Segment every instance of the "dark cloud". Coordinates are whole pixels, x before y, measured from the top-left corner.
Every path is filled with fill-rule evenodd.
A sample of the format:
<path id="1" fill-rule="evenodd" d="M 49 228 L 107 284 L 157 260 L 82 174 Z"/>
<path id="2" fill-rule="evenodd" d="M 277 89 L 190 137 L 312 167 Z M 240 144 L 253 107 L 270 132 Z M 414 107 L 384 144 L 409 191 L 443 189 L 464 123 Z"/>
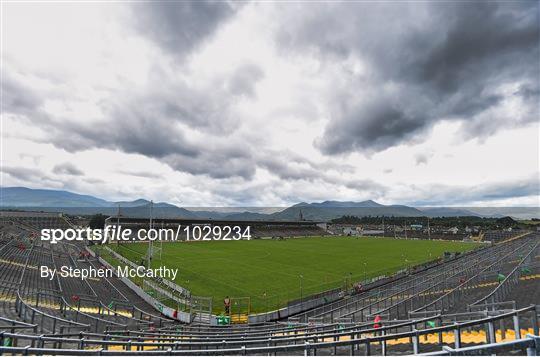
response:
<path id="1" fill-rule="evenodd" d="M 219 26 L 233 15 L 242 4 L 238 2 L 197 0 L 198 1 L 153 1 L 137 2 L 132 5 L 136 20 L 135 26 L 141 34 L 148 37 L 167 52 L 181 58 L 188 54 L 215 32 Z"/>
<path id="2" fill-rule="evenodd" d="M 306 180 L 311 181 L 320 180 L 330 182 L 334 180 L 328 177 L 330 172 L 338 173 L 353 173 L 355 170 L 345 163 L 339 163 L 331 161 L 316 162 L 288 150 L 276 151 L 269 150 L 263 153 L 258 153 L 256 160 L 258 167 L 262 168 L 274 175 L 285 180 Z"/>
<path id="3" fill-rule="evenodd" d="M 223 179 L 231 177 L 240 177 L 246 179 L 251 179 L 255 173 L 256 169 L 256 165 L 251 152 L 253 149 L 246 144 L 239 148 L 234 142 L 223 144 L 213 144 L 209 142 L 205 148 L 201 151 L 199 156 L 195 157 L 187 155 L 175 154 L 169 155 L 163 159 L 170 167 L 176 170 L 190 173 L 196 175 L 206 175 L 213 178 L 219 179 Z"/>
<path id="4" fill-rule="evenodd" d="M 289 152 L 286 151 L 278 153 L 274 152 L 268 155 L 259 157 L 256 161 L 258 167 L 263 168 L 280 179 L 287 182 L 298 181 L 307 181 L 314 184 L 319 184 L 335 186 L 341 186 L 358 192 L 369 193 L 371 198 L 379 198 L 383 193 L 387 192 L 387 188 L 383 185 L 371 180 L 362 178 L 348 179 L 343 178 L 342 173 L 349 173 L 349 169 L 346 165 L 342 165 L 329 162 L 323 163 L 316 163 Z"/>
<path id="5" fill-rule="evenodd" d="M 2 112 L 25 115 L 31 113 L 43 103 L 40 97 L 36 95 L 32 89 L 24 85 L 22 79 L 18 79 L 9 71 L 2 70 L 2 76 L 1 87 L 3 96 L 2 101 L 2 107 L 1 108 Z M 16 76 L 20 78 L 22 76 Z"/>
<path id="6" fill-rule="evenodd" d="M 68 162 L 56 165 L 53 169 L 53 173 L 57 174 L 66 175 L 76 176 L 80 176 L 84 175 L 84 172 L 71 163 Z"/>
<path id="7" fill-rule="evenodd" d="M 40 170 L 21 167 L 4 166 L 2 169 L 2 173 L 8 174 L 14 178 L 19 179 L 25 181 L 34 181 L 38 182 L 39 178 L 43 176 L 43 174 Z"/>
<path id="8" fill-rule="evenodd" d="M 445 3 L 435 7 L 437 18 L 441 20 L 448 17 L 447 33 L 443 40 L 438 42 L 427 52 L 427 56 L 416 59 L 411 64 L 416 67 L 415 75 L 420 79 L 432 83 L 434 88 L 445 94 L 450 94 L 461 90 L 464 81 L 471 86 L 476 79 L 481 79 L 480 87 L 489 83 L 491 79 L 500 75 L 498 69 L 511 73 L 531 74 L 536 72 L 531 70 L 538 55 L 539 26 L 538 15 L 530 16 L 537 11 L 537 5 L 533 2 L 500 3 L 492 2 L 474 2 L 470 3 L 451 4 Z M 473 101 L 473 107 L 479 105 Z"/>
<path id="9" fill-rule="evenodd" d="M 280 155 L 271 155 L 258 160 L 259 167 L 263 168 L 280 178 L 286 180 L 304 180 L 311 181 L 323 178 L 324 172 L 315 168 L 309 163 L 306 161 L 294 160 L 282 154 Z"/>
<path id="10" fill-rule="evenodd" d="M 38 169 L 34 168 L 21 167 L 7 166 L 3 166 L 1 174 L 4 175 L 4 174 L 8 175 L 14 179 L 23 182 L 27 185 L 33 186 L 37 184 L 43 187 L 60 187 L 64 184 L 59 180 Z"/>
<path id="11" fill-rule="evenodd" d="M 538 96 L 540 44 L 538 2 L 477 2 L 378 3 L 327 3 L 311 6 L 300 16 L 303 6 L 284 18 L 290 26 L 283 26 L 278 38 L 281 45 L 291 51 L 311 51 L 314 55 L 331 63 L 343 63 L 348 84 L 336 88 L 336 95 L 330 99 L 331 110 L 329 123 L 322 137 L 315 144 L 325 154 L 336 154 L 354 151 L 379 151 L 407 141 L 424 133 L 440 120 L 457 119 L 464 121 L 464 129 L 470 137 L 490 135 L 502 128 L 530 123 L 538 119 Z M 523 114 L 510 117 L 501 114 L 501 107 L 508 98 L 519 99 Z M 358 73 L 348 70 L 347 65 L 352 59 L 358 59 L 365 67 Z M 521 89 L 512 94 L 504 92 L 504 86 L 518 85 Z"/>
<path id="12" fill-rule="evenodd" d="M 255 97 L 255 86 L 259 80 L 260 80 L 264 77 L 264 73 L 261 68 L 253 64 L 245 64 L 236 69 L 236 70 L 231 76 L 228 83 L 230 94 L 237 95 L 243 95 L 249 97 Z"/>
<path id="13" fill-rule="evenodd" d="M 176 170 L 194 174 L 204 174 L 217 178 L 233 176 L 251 177 L 255 171 L 254 163 L 244 162 L 250 155 L 250 149 L 247 145 L 240 154 L 231 141 L 229 145 L 215 143 L 221 137 L 232 134 L 238 126 L 238 119 L 230 113 L 230 108 L 237 96 L 250 96 L 254 94 L 254 85 L 263 75 L 263 71 L 253 64 L 247 64 L 237 69 L 227 78 L 220 78 L 204 85 L 188 81 L 180 66 L 175 65 L 167 71 L 155 64 L 149 72 L 147 86 L 139 88 L 130 86 L 114 91 L 109 89 L 109 99 L 98 102 L 104 118 L 66 118 L 49 116 L 44 110 L 40 93 L 28 89 L 15 80 L 5 82 L 10 93 L 4 109 L 9 113 L 24 112 L 26 121 L 43 129 L 45 136 L 42 140 L 70 152 L 102 148 L 143 155 L 161 160 Z M 239 3 L 222 1 L 156 1 L 133 3 L 131 8 L 134 12 L 136 20 L 135 27 L 140 34 L 149 38 L 166 52 L 181 59 L 193 51 L 208 38 L 243 5 Z M 192 139 L 192 131 L 202 134 L 206 140 Z"/>
<path id="14" fill-rule="evenodd" d="M 214 178 L 237 176 L 250 179 L 256 171 L 251 153 L 253 149 L 249 140 L 239 139 L 243 144 L 240 148 L 235 141 L 230 139 L 238 127 L 238 119 L 229 114 L 233 96 L 222 85 L 201 89 L 192 88 L 185 82 L 169 78 L 158 69 L 150 74 L 148 87 L 120 93 L 111 92 L 111 100 L 99 102 L 106 119 L 82 118 L 67 118 L 53 117 L 47 114 L 40 105 L 27 107 L 23 119 L 30 124 L 42 128 L 46 137 L 42 140 L 70 152 L 102 148 L 143 155 L 161 160 L 176 170 L 197 175 L 207 175 Z M 190 130 L 198 132 L 202 135 L 202 139 L 194 139 L 189 136 Z M 32 97 L 39 98 L 39 93 L 28 90 L 28 94 Z"/>
<path id="15" fill-rule="evenodd" d="M 315 141 L 315 145 L 325 153 L 332 154 L 348 152 L 365 149 L 370 152 L 382 150 L 395 145 L 401 141 L 410 139 L 418 133 L 426 130 L 427 116 L 418 108 L 405 108 L 406 104 L 399 102 L 389 95 L 384 98 L 375 98 L 357 102 L 346 93 L 343 98 L 336 98 L 336 102 L 343 104 L 333 112 L 339 116 L 328 124 L 323 136 Z"/>

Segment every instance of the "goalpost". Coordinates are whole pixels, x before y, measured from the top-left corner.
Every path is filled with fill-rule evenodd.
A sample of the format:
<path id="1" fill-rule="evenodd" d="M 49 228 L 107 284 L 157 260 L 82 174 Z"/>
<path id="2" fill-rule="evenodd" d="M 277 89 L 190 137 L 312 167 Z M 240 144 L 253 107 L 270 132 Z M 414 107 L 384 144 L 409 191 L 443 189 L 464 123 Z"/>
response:
<path id="1" fill-rule="evenodd" d="M 160 261 L 161 261 L 162 255 L 162 245 L 163 243 L 160 239 L 158 244 L 155 244 L 153 240 L 149 240 L 147 253 L 146 256 L 147 264 L 147 268 L 151 268 L 151 263 L 154 258 L 154 257 L 159 256 Z M 153 199 L 150 203 L 150 215 L 149 228 L 151 231 L 154 227 L 153 222 Z M 162 222 L 162 229 L 163 227 L 163 220 Z"/>

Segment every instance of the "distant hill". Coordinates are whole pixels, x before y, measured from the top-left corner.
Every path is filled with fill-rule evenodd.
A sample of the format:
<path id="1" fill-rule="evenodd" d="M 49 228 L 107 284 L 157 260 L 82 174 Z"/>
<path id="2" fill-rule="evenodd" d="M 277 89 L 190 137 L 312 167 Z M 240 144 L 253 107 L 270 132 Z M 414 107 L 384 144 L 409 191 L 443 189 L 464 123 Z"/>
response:
<path id="1" fill-rule="evenodd" d="M 2 199 L 1 206 L 6 207 L 110 207 L 112 203 L 102 199 L 87 195 L 82 195 L 66 191 L 57 190 L 35 189 L 31 189 L 23 187 L 6 187 L 2 189 Z"/>
<path id="2" fill-rule="evenodd" d="M 130 201 L 122 201 L 114 202 L 112 203 L 116 206 L 125 207 L 133 207 L 150 206 L 151 202 L 151 201 L 144 199 L 136 199 L 138 200 Z M 153 205 L 154 209 L 157 208 L 165 208 L 169 207 L 170 208 L 175 207 L 179 208 L 177 206 L 164 202 L 154 202 Z"/>
<path id="3" fill-rule="evenodd" d="M 276 212 L 274 208 L 255 207 L 251 208 L 231 208 L 225 211 L 221 208 L 199 210 L 195 209 L 190 210 L 164 202 L 158 202 L 153 204 L 153 216 L 159 218 L 183 218 L 228 220 L 300 220 L 326 221 L 344 216 L 352 216 L 363 217 L 372 216 L 417 217 L 421 216 L 438 217 L 451 217 L 466 216 L 489 217 L 495 218 L 508 216 L 520 219 L 540 218 L 540 208 L 536 207 L 413 207 L 402 205 L 383 205 L 371 200 L 357 202 L 349 201 L 328 201 L 308 203 L 302 202 Z M 33 189 L 22 187 L 3 187 L 0 208 L 8 208 L 56 212 L 62 212 L 70 214 L 87 215 L 99 213 L 107 215 L 116 215 L 120 206 L 121 215 L 135 217 L 150 217 L 150 201 L 140 198 L 133 201 L 125 201 L 113 202 L 87 195 L 83 195 L 61 190 Z"/>
<path id="4" fill-rule="evenodd" d="M 82 195 L 67 191 L 58 190 L 36 189 L 31 189 L 23 187 L 4 187 L 2 190 L 2 201 L 0 204 L 2 208 L 14 208 L 18 209 L 23 208 L 41 211 L 54 212 L 60 211 L 69 214 L 89 215 L 99 213 L 110 215 L 116 215 L 118 211 L 118 205 L 123 216 L 139 217 L 149 217 L 150 213 L 150 201 L 143 199 L 139 199 L 132 201 L 125 201 L 113 202 L 87 195 Z M 153 216 L 157 218 L 198 218 L 197 215 L 183 208 L 164 202 L 159 202 L 153 204 Z"/>
<path id="5" fill-rule="evenodd" d="M 308 207 L 331 208 L 368 208 L 383 207 L 385 206 L 371 200 L 358 202 L 344 201 L 325 201 L 320 203 L 314 202 L 316 203 L 306 203 L 304 202 L 297 204 L 291 207 Z"/>
<path id="6" fill-rule="evenodd" d="M 416 208 L 404 206 L 386 206 L 373 201 L 351 202 L 325 201 L 326 202 L 309 204 L 303 203 L 287 208 L 282 211 L 271 214 L 270 218 L 274 220 L 297 220 L 301 217 L 306 220 L 325 221 L 341 217 L 345 215 L 358 216 L 356 217 L 371 216 L 423 216 L 422 212 Z"/>

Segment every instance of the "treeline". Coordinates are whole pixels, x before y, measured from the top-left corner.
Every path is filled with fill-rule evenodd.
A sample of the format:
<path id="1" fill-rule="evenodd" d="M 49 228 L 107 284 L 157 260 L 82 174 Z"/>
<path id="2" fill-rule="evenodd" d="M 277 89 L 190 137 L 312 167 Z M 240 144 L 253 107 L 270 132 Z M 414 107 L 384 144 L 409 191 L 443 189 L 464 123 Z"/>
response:
<path id="1" fill-rule="evenodd" d="M 422 225 L 427 228 L 428 220 L 431 227 L 456 227 L 461 228 L 477 226 L 483 229 L 494 229 L 519 228 L 521 224 L 510 217 L 494 218 L 488 218 L 473 216 L 445 217 L 405 217 L 369 216 L 361 217 L 346 215 L 339 218 L 333 219 L 330 223 L 339 224 L 360 224 L 382 225 L 383 221 L 385 225 L 394 225 L 398 226 L 411 225 Z"/>

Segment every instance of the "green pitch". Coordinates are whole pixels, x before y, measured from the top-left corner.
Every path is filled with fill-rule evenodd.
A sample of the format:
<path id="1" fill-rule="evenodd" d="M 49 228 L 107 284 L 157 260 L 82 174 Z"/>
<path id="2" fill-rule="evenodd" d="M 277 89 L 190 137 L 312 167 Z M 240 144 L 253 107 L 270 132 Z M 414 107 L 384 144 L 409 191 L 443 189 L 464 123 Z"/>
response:
<path id="1" fill-rule="evenodd" d="M 285 306 L 287 302 L 329 289 L 348 286 L 357 281 L 394 272 L 406 267 L 435 259 L 445 252 L 463 252 L 475 248 L 477 244 L 461 242 L 417 240 L 405 240 L 386 238 L 362 238 L 349 237 L 315 238 L 311 237 L 280 240 L 226 241 L 175 243 L 164 243 L 161 260 L 156 256 L 152 264 L 154 268 L 164 265 L 170 268 L 180 268 L 176 282 L 188 289 L 195 295 L 213 297 L 215 313 L 223 312 L 222 302 L 224 297 L 251 297 L 251 312 L 269 311 Z M 143 243 L 110 246 L 132 261 L 138 263 L 146 252 L 148 245 Z"/>

